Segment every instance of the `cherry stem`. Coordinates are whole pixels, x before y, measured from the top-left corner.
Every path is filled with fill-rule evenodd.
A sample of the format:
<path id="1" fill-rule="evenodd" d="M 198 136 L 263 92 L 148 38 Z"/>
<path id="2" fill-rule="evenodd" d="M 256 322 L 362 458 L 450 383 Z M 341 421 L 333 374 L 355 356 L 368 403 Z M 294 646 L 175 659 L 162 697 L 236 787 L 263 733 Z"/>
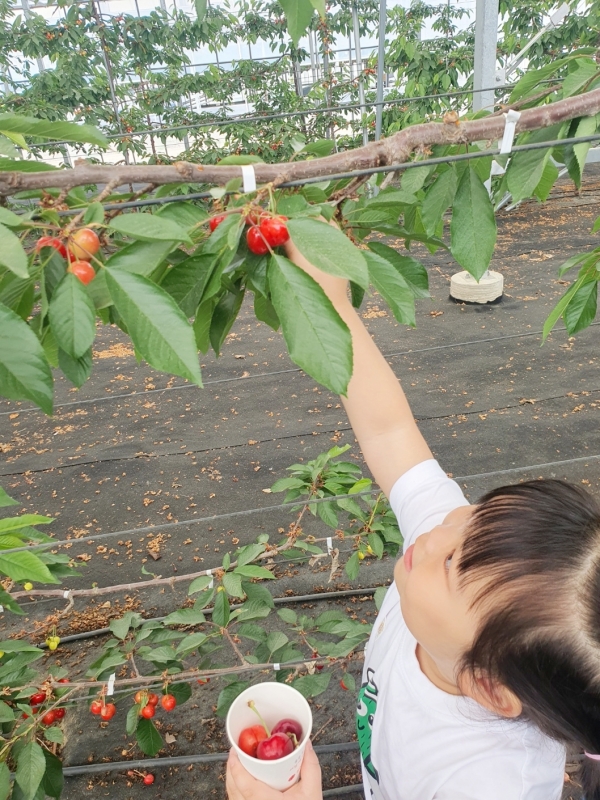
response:
<path id="1" fill-rule="evenodd" d="M 258 717 L 266 732 L 268 737 L 270 737 L 271 733 L 259 711 L 257 709 L 254 701 L 252 700 L 248 702 L 248 705 L 254 712 Z"/>

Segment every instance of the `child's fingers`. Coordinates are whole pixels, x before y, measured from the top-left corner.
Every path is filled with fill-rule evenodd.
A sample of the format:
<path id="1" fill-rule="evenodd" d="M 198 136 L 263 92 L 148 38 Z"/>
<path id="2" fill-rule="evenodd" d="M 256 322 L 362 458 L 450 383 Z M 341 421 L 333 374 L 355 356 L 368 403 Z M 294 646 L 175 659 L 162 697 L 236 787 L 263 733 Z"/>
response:
<path id="1" fill-rule="evenodd" d="M 282 794 L 272 789 L 265 784 L 257 780 L 250 775 L 241 764 L 237 755 L 232 748 L 229 757 L 227 767 L 226 787 L 229 800 L 282 800 Z"/>
<path id="2" fill-rule="evenodd" d="M 303 797 L 307 800 L 319 800 L 322 796 L 322 780 L 320 763 L 311 743 L 309 739 L 307 743 L 301 769 L 301 784 Z"/>

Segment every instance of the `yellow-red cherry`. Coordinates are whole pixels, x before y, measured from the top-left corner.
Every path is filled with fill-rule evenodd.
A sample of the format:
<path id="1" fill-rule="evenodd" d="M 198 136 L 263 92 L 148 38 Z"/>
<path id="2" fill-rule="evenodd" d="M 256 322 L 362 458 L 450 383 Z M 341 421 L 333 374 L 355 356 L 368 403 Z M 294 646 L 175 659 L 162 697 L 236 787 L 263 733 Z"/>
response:
<path id="1" fill-rule="evenodd" d="M 280 217 L 267 217 L 262 219 L 260 223 L 260 231 L 266 241 L 272 248 L 280 246 L 286 243 L 290 237 L 286 222 L 287 218 L 279 216 Z"/>
<path id="2" fill-rule="evenodd" d="M 141 716 L 146 719 L 151 719 L 155 714 L 155 706 L 148 704 L 141 709 Z"/>
<path id="3" fill-rule="evenodd" d="M 75 275 L 84 285 L 89 284 L 94 278 L 96 273 L 92 265 L 86 261 L 79 260 L 71 262 L 68 268 L 68 271 Z"/>
<path id="4" fill-rule="evenodd" d="M 83 228 L 74 232 L 71 237 L 68 244 L 68 248 L 70 252 L 76 260 L 86 260 L 97 253 L 100 247 L 100 243 L 98 235 L 91 228 Z"/>

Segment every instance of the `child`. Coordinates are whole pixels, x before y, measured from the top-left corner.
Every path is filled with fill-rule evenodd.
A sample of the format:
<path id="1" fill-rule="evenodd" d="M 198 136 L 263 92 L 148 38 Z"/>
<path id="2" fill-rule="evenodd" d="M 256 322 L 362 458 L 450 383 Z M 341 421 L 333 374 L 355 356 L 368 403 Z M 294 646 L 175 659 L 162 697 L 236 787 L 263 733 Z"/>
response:
<path id="1" fill-rule="evenodd" d="M 358 699 L 357 728 L 366 798 L 377 800 L 560 800 L 564 779 L 565 743 L 586 751 L 582 772 L 586 800 L 600 800 L 600 697 L 600 509 L 585 491 L 560 481 L 536 481 L 495 489 L 472 506 L 437 464 L 418 429 L 401 386 L 349 302 L 346 282 L 318 271 L 289 243 L 288 256 L 320 283 L 353 334 L 354 370 L 344 405 L 371 472 L 389 498 L 405 538 L 404 549 L 366 649 L 363 680 Z M 229 765 L 228 784 L 231 800 L 321 800 L 321 790 L 315 786 L 315 770 L 285 797 L 250 779 L 237 762 Z"/>

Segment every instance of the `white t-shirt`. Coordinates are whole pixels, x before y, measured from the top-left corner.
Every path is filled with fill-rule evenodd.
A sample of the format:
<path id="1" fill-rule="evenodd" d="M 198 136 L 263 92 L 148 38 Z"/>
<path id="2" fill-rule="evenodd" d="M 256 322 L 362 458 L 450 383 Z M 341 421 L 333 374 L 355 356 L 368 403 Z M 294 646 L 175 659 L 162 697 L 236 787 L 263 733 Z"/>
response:
<path id="1" fill-rule="evenodd" d="M 403 620 L 397 589 L 392 582 L 375 623 L 367 648 L 357 712 L 357 727 L 366 797 L 378 800 L 559 800 L 564 780 L 565 750 L 563 746 L 545 736 L 532 724 L 498 718 L 469 698 L 447 694 L 435 686 L 421 671 L 416 655 L 416 641 Z M 468 503 L 458 485 L 448 478 L 435 460 L 427 460 L 410 469 L 393 486 L 390 499 L 407 547 L 421 534 L 440 524 L 451 510 Z"/>

